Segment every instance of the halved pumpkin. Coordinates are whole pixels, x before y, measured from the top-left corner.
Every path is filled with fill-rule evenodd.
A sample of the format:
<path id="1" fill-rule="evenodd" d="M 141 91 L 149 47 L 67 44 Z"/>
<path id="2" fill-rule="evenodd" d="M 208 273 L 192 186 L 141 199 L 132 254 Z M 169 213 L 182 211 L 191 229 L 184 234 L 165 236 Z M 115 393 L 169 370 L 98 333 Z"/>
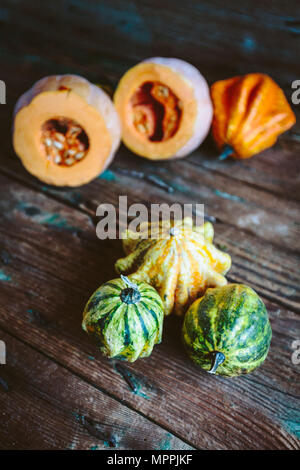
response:
<path id="1" fill-rule="evenodd" d="M 105 92 L 82 77 L 74 75 L 48 76 L 35 83 L 33 87 L 20 97 L 15 107 L 14 116 L 13 144 L 16 152 L 29 172 L 44 182 L 59 186 L 77 186 L 87 183 L 105 170 L 112 160 L 120 142 L 121 134 L 119 118 L 111 100 Z"/>
<path id="2" fill-rule="evenodd" d="M 213 110 L 208 86 L 204 78 L 196 68 L 183 60 L 172 58 L 151 58 L 130 69 L 121 79 L 114 96 L 114 102 L 122 123 L 122 137 L 125 145 L 138 155 L 155 160 L 185 157 L 200 145 L 208 133 L 212 120 Z"/>

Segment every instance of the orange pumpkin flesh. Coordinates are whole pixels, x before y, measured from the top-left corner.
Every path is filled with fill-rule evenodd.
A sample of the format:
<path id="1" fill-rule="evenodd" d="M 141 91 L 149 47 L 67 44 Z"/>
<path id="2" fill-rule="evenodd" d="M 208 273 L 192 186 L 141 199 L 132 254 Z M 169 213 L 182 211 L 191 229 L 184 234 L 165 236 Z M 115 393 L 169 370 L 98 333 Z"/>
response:
<path id="1" fill-rule="evenodd" d="M 166 141 L 175 134 L 179 126 L 181 114 L 178 98 L 172 92 L 168 87 L 158 82 L 145 82 L 134 94 L 130 101 L 133 124 L 136 130 L 152 142 L 157 142 Z"/>
<path id="2" fill-rule="evenodd" d="M 38 82 L 20 98 L 15 107 L 13 142 L 15 150 L 28 171 L 46 183 L 59 186 L 77 186 L 89 182 L 103 171 L 111 162 L 120 142 L 120 126 L 118 116 L 110 99 L 105 92 L 81 77 L 73 75 L 46 77 Z"/>
<path id="3" fill-rule="evenodd" d="M 212 120 L 212 107 L 206 82 L 197 69 L 191 65 L 178 59 L 151 58 L 130 69 L 122 78 L 114 95 L 114 102 L 122 123 L 122 135 L 125 145 L 138 155 L 151 159 L 181 158 L 197 148 L 207 135 Z"/>
<path id="4" fill-rule="evenodd" d="M 282 90 L 270 77 L 264 74 L 255 73 L 215 82 L 210 89 L 214 108 L 214 113 L 212 129 L 214 139 L 218 147 L 222 152 L 220 159 L 225 159 L 229 154 L 239 159 L 248 158 L 274 145 L 279 135 L 294 125 L 296 121 L 295 116 Z"/>

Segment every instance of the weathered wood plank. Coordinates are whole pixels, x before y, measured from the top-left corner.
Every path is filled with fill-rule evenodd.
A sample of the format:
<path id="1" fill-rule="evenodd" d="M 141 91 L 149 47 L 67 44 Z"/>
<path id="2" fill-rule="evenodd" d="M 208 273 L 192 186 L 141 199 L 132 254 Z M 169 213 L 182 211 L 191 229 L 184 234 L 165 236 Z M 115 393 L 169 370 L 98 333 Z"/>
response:
<path id="1" fill-rule="evenodd" d="M 201 6 L 192 2 L 188 7 L 184 7 L 185 18 L 189 18 L 189 33 L 178 35 L 177 29 L 160 28 L 166 17 L 170 16 L 167 25 L 184 21 L 179 30 L 183 28 L 186 20 L 182 20 L 182 6 L 167 2 L 156 12 L 152 2 L 130 2 L 130 9 L 125 13 L 121 2 L 89 2 L 88 6 L 83 2 L 76 0 L 64 9 L 54 1 L 42 6 L 28 2 L 2 2 L 2 28 L 0 32 L 0 40 L 5 46 L 0 57 L 2 78 L 7 82 L 8 105 L 0 108 L 1 134 L 8 136 L 12 107 L 18 96 L 36 80 L 44 75 L 56 73 L 80 73 L 97 82 L 108 79 L 115 84 L 125 70 L 146 55 L 162 53 L 156 42 L 163 41 L 164 36 L 174 39 L 168 42 L 167 54 L 189 59 L 188 49 L 195 57 L 194 63 L 203 70 L 210 83 L 231 73 L 246 73 L 249 69 L 272 72 L 268 68 L 271 60 L 275 79 L 284 87 L 290 102 L 292 93 L 291 84 L 298 76 L 295 71 L 297 60 L 296 50 L 299 45 L 299 36 L 297 32 L 296 4 L 282 5 L 279 9 L 272 1 L 257 5 L 254 17 L 251 2 L 244 1 L 236 11 L 230 4 L 225 7 L 222 2 L 201 2 Z M 215 158 L 216 153 L 211 145 L 206 145 L 191 156 L 191 160 L 217 172 L 221 172 L 264 189 L 280 194 L 286 199 L 299 199 L 299 161 L 298 157 L 300 128 L 298 123 L 293 130 L 281 138 L 281 147 L 244 162 L 218 162 Z M 222 28 L 213 28 L 214 34 L 209 34 L 209 40 L 202 48 L 194 45 L 206 39 L 207 26 L 222 20 Z M 56 35 L 52 34 L 53 22 L 57 20 L 58 10 L 61 28 L 56 28 Z M 230 47 L 220 49 L 220 43 L 224 46 L 223 34 L 232 41 Z M 266 28 L 272 30 L 272 48 L 266 47 L 268 40 Z M 68 34 L 65 28 L 75 28 L 77 41 L 74 49 L 73 34 Z M 253 42 L 254 50 L 244 50 L 244 39 L 246 43 Z M 274 46 L 274 31 L 276 31 L 276 41 L 280 36 L 279 49 Z M 119 41 L 126 52 L 126 57 L 120 55 Z M 150 33 L 146 42 L 142 33 L 144 28 Z M 294 111 L 300 117 L 300 106 L 293 106 Z M 190 42 L 192 33 L 197 36 L 197 41 Z M 286 69 L 286 59 L 290 64 L 290 68 Z M 150 11 L 152 22 L 147 21 Z M 40 32 L 39 44 L 35 39 Z M 249 38 L 246 31 L 252 31 Z M 290 78 L 283 78 L 287 72 Z M 195 29 L 190 26 L 195 21 Z M 294 47 L 290 47 L 291 37 Z M 5 138 L 4 147 L 9 142 Z M 13 27 L 14 35 L 9 34 Z"/>
<path id="2" fill-rule="evenodd" d="M 117 181 L 122 185 L 130 184 L 130 179 L 123 180 L 119 177 L 126 171 L 134 182 L 134 170 L 138 165 L 138 170 L 148 175 L 154 174 L 158 180 L 171 190 L 172 194 L 169 198 L 181 202 L 196 202 L 205 204 L 206 213 L 214 216 L 217 220 L 247 231 L 267 241 L 295 251 L 300 250 L 299 237 L 300 233 L 296 221 L 300 213 L 300 204 L 294 200 L 287 203 L 284 199 L 258 188 L 252 187 L 230 176 L 216 173 L 201 167 L 199 168 L 189 164 L 189 160 L 155 164 L 149 163 L 143 159 L 139 164 L 129 155 L 128 158 L 117 161 L 112 165 L 111 170 L 122 171 L 121 175 L 116 175 Z"/>
<path id="3" fill-rule="evenodd" d="M 132 0 L 124 7 L 124 2 L 71 0 L 66 3 L 54 1 L 42 4 L 20 0 L 2 0 L 0 10 L 1 77 L 7 84 L 8 106 L 0 106 L 0 124 L 1 144 L 0 170 L 12 179 L 0 178 L 0 209 L 3 213 L 0 229 L 0 252 L 1 326 L 114 396 L 195 445 L 204 448 L 299 448 L 299 368 L 291 363 L 291 342 L 299 337 L 299 318 L 281 305 L 299 311 L 299 259 L 294 251 L 299 248 L 299 125 L 280 139 L 280 144 L 259 156 L 244 162 L 218 162 L 210 140 L 186 160 L 179 162 L 151 164 L 122 149 L 109 172 L 95 182 L 80 189 L 68 190 L 45 187 L 27 174 L 15 159 L 11 159 L 10 130 L 12 107 L 17 97 L 41 76 L 58 73 L 79 73 L 96 82 L 110 80 L 114 85 L 124 71 L 143 58 L 156 55 L 181 57 L 195 64 L 211 83 L 215 80 L 252 71 L 267 72 L 282 86 L 290 100 L 292 81 L 299 78 L 296 68 L 299 46 L 299 19 L 296 15 L 298 2 L 261 2 L 253 8 L 253 2 L 241 0 L 238 6 L 218 1 L 187 2 Z M 188 362 L 179 345 L 180 321 L 172 318 L 166 322 L 164 341 L 149 360 L 127 365 L 106 361 L 98 354 L 80 329 L 81 311 L 88 296 L 100 283 L 114 276 L 113 263 L 122 253 L 119 241 L 100 242 L 94 237 L 94 208 L 101 202 L 117 203 L 118 194 L 128 194 L 128 186 L 130 190 L 129 202 L 204 202 L 209 216 L 215 223 L 217 243 L 225 246 L 234 259 L 229 279 L 250 284 L 264 297 L 278 303 L 268 303 L 274 334 L 270 355 L 262 368 L 250 376 L 230 381 L 204 375 Z M 33 404 L 30 386 L 21 398 L 25 410 L 21 417 L 29 420 L 30 426 L 37 426 L 37 420 L 26 412 L 29 406 L 51 423 L 45 431 L 51 431 L 64 415 L 69 424 L 69 415 L 65 409 L 57 411 L 54 403 L 40 395 Z M 46 193 L 49 197 L 24 189 L 25 185 Z M 67 446 L 58 432 L 54 444 Z M 21 374 L 26 386 L 32 378 Z M 294 110 L 299 118 L 300 108 L 295 105 Z"/>
<path id="4" fill-rule="evenodd" d="M 112 241 L 95 244 L 89 230 L 90 221 L 87 216 L 16 184 L 5 185 L 5 180 L 1 178 L 0 190 L 6 192 L 8 198 L 6 202 L 0 197 L 5 219 L 1 226 L 1 243 L 11 261 L 3 266 L 1 288 L 0 313 L 0 325 L 12 334 L 33 346 L 103 390 L 153 420 L 158 424 L 173 431 L 179 437 L 194 446 L 202 448 L 300 448 L 300 442 L 297 436 L 299 397 L 299 369 L 291 363 L 292 341 L 298 339 L 300 326 L 298 316 L 274 304 L 267 302 L 274 333 L 270 354 L 263 366 L 251 375 L 231 380 L 213 377 L 203 373 L 187 360 L 180 344 L 180 320 L 169 318 L 165 326 L 163 343 L 155 348 L 153 355 L 147 360 L 140 360 L 132 366 L 102 359 L 80 328 L 81 314 L 85 301 L 93 290 L 105 280 L 113 277 L 113 262 L 120 253 L 119 242 Z M 38 207 L 40 212 L 36 212 L 32 207 Z"/>
<path id="5" fill-rule="evenodd" d="M 7 353 L 7 364 L 0 366 L 0 398 L 1 412 L 0 449 L 66 449 L 97 450 L 110 448 L 115 449 L 178 449 L 187 450 L 192 448 L 171 434 L 102 392 L 43 355 L 4 332 L 0 330 L 0 338 L 6 343 Z"/>
<path id="6" fill-rule="evenodd" d="M 169 44 L 165 55 L 172 55 L 191 60 L 204 72 L 210 82 L 235 73 L 245 73 L 252 70 L 269 72 L 285 89 L 290 102 L 292 93 L 291 84 L 298 77 L 295 67 L 299 45 L 299 32 L 297 28 L 296 1 L 279 7 L 273 2 L 263 2 L 256 6 L 254 16 L 251 2 L 243 1 L 238 8 L 222 2 L 192 2 L 184 8 L 176 2 L 166 2 L 156 11 L 152 1 L 141 2 L 131 1 L 128 11 L 124 11 L 122 2 L 91 2 L 87 4 L 78 0 L 74 1 L 63 7 L 55 1 L 43 6 L 22 1 L 14 2 L 2 1 L 0 43 L 5 44 L 0 58 L 2 79 L 7 82 L 8 106 L 1 106 L 1 133 L 7 137 L 11 109 L 18 96 L 36 80 L 44 75 L 58 73 L 81 73 L 94 81 L 109 80 L 116 84 L 122 73 L 137 61 L 154 54 L 163 54 L 162 44 Z M 292 131 L 281 138 L 282 147 L 244 162 L 228 163 L 215 161 L 215 151 L 204 146 L 192 156 L 191 160 L 213 170 L 226 173 L 250 184 L 279 193 L 285 198 L 299 200 L 299 161 L 298 157 L 300 128 L 298 123 Z M 59 26 L 53 36 L 53 23 L 59 20 Z M 300 106 L 294 106 L 294 111 L 300 117 Z M 215 28 L 218 21 L 222 21 L 222 28 Z M 76 48 L 72 39 L 76 32 Z M 223 47 L 229 39 L 231 47 Z M 272 30 L 272 35 L 268 36 L 265 30 Z M 167 27 L 161 28 L 168 17 Z M 274 44 L 274 37 L 278 42 L 278 48 Z M 188 34 L 183 34 L 188 24 Z M 34 39 L 39 33 L 39 43 Z M 69 35 L 71 28 L 75 32 Z M 122 54 L 122 50 L 126 50 L 126 55 Z M 270 39 L 272 47 L 267 44 Z M 292 39 L 293 47 L 289 46 Z M 5 139 L 4 146 L 9 142 Z"/>
<path id="7" fill-rule="evenodd" d="M 240 259 L 235 260 L 233 268 L 236 273 L 236 279 L 247 281 L 251 279 L 255 287 L 270 299 L 282 302 L 290 308 L 299 310 L 299 300 L 296 287 L 299 282 L 299 257 L 294 253 L 299 244 L 299 225 L 297 221 L 299 212 L 299 203 L 268 192 L 256 187 L 251 183 L 232 178 L 228 169 L 225 176 L 214 168 L 210 169 L 204 168 L 200 165 L 195 168 L 192 163 L 195 156 L 183 161 L 155 164 L 134 156 L 122 148 L 111 169 L 90 185 L 74 189 L 57 189 L 45 186 L 27 173 L 15 158 L 9 158 L 5 151 L 0 155 L 0 169 L 12 177 L 48 193 L 52 196 L 94 216 L 96 207 L 102 202 L 110 202 L 118 206 L 118 194 L 126 194 L 130 186 L 129 203 L 143 201 L 147 203 L 154 202 L 192 202 L 204 203 L 207 215 L 217 220 L 216 230 L 218 237 L 222 237 L 222 244 L 228 247 L 232 254 L 238 250 Z M 245 258 L 259 267 L 255 271 L 249 266 L 250 273 L 246 271 Z M 240 168 L 241 162 L 235 162 L 232 168 Z M 143 200 L 146 192 L 148 201 Z M 292 184 L 289 179 L 285 184 Z"/>
<path id="8" fill-rule="evenodd" d="M 136 158 L 123 151 L 119 152 L 121 156 L 116 162 L 117 166 L 128 166 L 131 159 L 133 168 L 145 168 L 145 172 L 154 178 L 164 184 L 165 172 L 168 174 L 166 184 L 173 185 L 176 196 L 182 191 L 190 197 L 201 197 L 215 216 L 227 221 L 264 238 L 294 249 L 298 246 L 299 240 L 298 225 L 295 220 L 299 213 L 299 205 L 290 199 L 299 200 L 299 160 L 296 156 L 297 150 L 297 138 L 291 151 L 279 151 L 279 147 L 246 162 L 217 162 L 215 158 L 216 153 L 210 142 L 183 162 L 176 162 L 154 165 Z M 22 91 L 16 70 L 10 68 L 14 62 L 14 54 L 21 60 L 23 50 L 15 50 L 14 43 L 7 45 L 7 51 L 12 53 L 11 59 L 7 56 L 2 57 L 6 64 L 5 72 L 11 85 L 8 87 L 10 106 L 0 108 L 2 134 L 7 136 L 8 118 L 7 113 L 11 111 L 13 102 Z M 38 57 L 32 55 L 27 58 L 22 83 L 28 82 L 28 86 L 37 78 L 35 64 L 38 63 L 39 75 L 42 69 L 45 74 L 57 71 L 72 71 L 69 63 L 62 63 L 56 53 L 56 62 L 47 62 L 50 55 L 58 52 L 55 42 L 50 47 L 47 40 L 47 52 L 44 60 L 39 61 Z M 57 11 L 55 2 L 46 8 L 37 8 L 23 2 L 17 2 L 25 18 L 30 15 L 30 21 L 26 22 L 25 31 L 22 30 L 23 20 L 17 33 L 25 36 L 24 44 L 26 48 L 31 33 L 42 26 L 35 19 L 35 14 L 45 20 L 47 15 L 51 18 Z M 116 31 L 118 27 L 122 31 L 122 7 L 118 2 L 100 5 L 93 1 L 86 10 L 87 17 L 97 10 L 104 14 L 93 21 L 104 21 L 110 11 L 113 30 L 108 31 L 115 43 L 116 39 Z M 262 25 L 268 16 L 268 27 L 277 28 L 289 38 L 291 31 L 291 17 L 284 22 L 275 5 L 266 12 L 263 4 L 256 14 L 262 16 Z M 113 76 L 115 82 L 124 64 L 120 58 L 114 57 L 110 62 L 109 67 L 104 68 L 101 73 Z M 70 21 L 78 25 L 79 14 L 84 6 L 79 1 L 68 9 L 60 12 L 60 18 L 71 14 Z M 235 14 L 229 9 L 233 21 L 250 22 L 248 3 L 246 1 Z M 137 13 L 134 1 L 128 18 L 128 26 L 132 21 L 137 27 L 143 24 L 132 19 L 139 14 L 143 20 L 144 11 L 148 11 L 147 1 L 140 6 Z M 90 78 L 93 73 L 93 63 L 81 61 L 80 57 L 76 56 L 76 64 L 83 73 L 88 73 Z M 205 2 L 200 8 L 191 10 L 200 15 L 201 21 L 205 22 L 206 16 L 216 15 Z M 8 4 L 4 4 L 3 16 L 11 21 L 19 21 L 15 8 L 13 12 Z M 100 46 L 101 41 L 92 44 L 83 31 L 78 31 L 84 40 L 79 47 L 91 49 Z M 7 155 L 3 152 L 2 170 L 16 172 L 16 167 L 13 162 L 7 162 Z M 227 11 L 219 7 L 217 16 L 223 18 Z M 136 40 L 135 32 L 131 38 L 130 27 L 127 36 L 128 41 Z M 285 136 L 281 143 L 287 142 L 290 149 L 292 140 Z M 200 170 L 188 167 L 190 162 L 194 163 Z M 163 9 L 168 15 L 170 5 L 166 4 Z M 61 54 L 64 47 L 69 47 L 69 38 L 60 50 Z M 4 145 L 10 153 L 10 147 L 6 138 Z M 181 7 L 175 5 L 175 13 L 181 11 Z M 279 63 L 277 54 L 276 61 L 278 70 L 282 68 Z M 24 172 L 20 172 L 17 164 L 19 176 L 24 177 Z M 273 196 L 272 192 L 279 193 L 280 198 Z M 235 59 L 234 49 L 230 50 Z M 290 217 L 290 224 L 285 220 Z M 300 112 L 296 105 L 295 111 Z"/>
<path id="9" fill-rule="evenodd" d="M 122 147 L 118 156 L 108 171 L 100 177 L 101 181 L 72 190 L 55 189 L 44 185 L 26 173 L 19 163 L 13 159 L 7 161 L 4 155 L 0 159 L 0 170 L 21 181 L 56 196 L 61 201 L 65 200 L 78 207 L 84 199 L 89 207 L 92 200 L 94 208 L 101 203 L 112 185 L 113 193 L 110 198 L 126 193 L 129 187 L 134 189 L 130 193 L 131 199 L 144 197 L 146 189 L 152 199 L 159 203 L 158 194 L 160 199 L 185 203 L 204 203 L 207 215 L 211 215 L 220 222 L 245 230 L 254 235 L 289 250 L 300 251 L 298 221 L 300 210 L 300 202 L 284 198 L 231 177 L 227 169 L 228 174 L 219 173 L 216 169 L 212 170 L 199 165 L 195 167 L 190 160 L 162 163 L 153 163 L 132 155 Z M 103 180 L 108 180 L 108 185 L 103 184 Z M 82 203 L 81 208 L 86 209 Z"/>
<path id="10" fill-rule="evenodd" d="M 217 152 L 213 143 L 212 138 L 208 138 L 203 146 L 191 155 L 188 159 L 188 161 L 210 170 L 218 177 L 218 174 L 229 176 L 230 179 L 236 179 L 243 183 L 245 191 L 259 193 L 256 189 L 282 197 L 282 203 L 286 204 L 285 208 L 289 208 L 290 204 L 293 205 L 295 201 L 299 202 L 300 198 L 300 164 L 298 156 L 300 148 L 300 134 L 298 128 L 292 128 L 292 130 L 281 136 L 278 143 L 273 147 L 250 159 L 242 160 L 236 160 L 230 159 L 223 162 L 218 161 L 216 157 Z"/>
<path id="11" fill-rule="evenodd" d="M 1 42 L 10 53 L 7 58 L 26 68 L 31 65 L 38 70 L 41 66 L 50 70 L 55 68 L 77 70 L 88 66 L 91 72 L 97 76 L 101 70 L 112 72 L 117 64 L 113 59 L 120 58 L 123 69 L 144 57 L 156 55 L 181 57 L 191 61 L 205 72 L 209 71 L 213 79 L 251 71 L 259 71 L 270 73 L 290 90 L 291 81 L 295 78 L 295 64 L 297 64 L 297 48 L 299 44 L 299 27 L 297 13 L 297 1 L 260 2 L 253 10 L 253 2 L 245 0 L 238 3 L 204 0 L 200 3 L 194 0 L 184 4 L 168 0 L 164 2 L 144 0 L 129 1 L 126 8 L 121 0 L 90 1 L 74 0 L 63 3 L 55 0 L 44 5 L 35 2 L 3 0 L 1 6 L 2 33 Z M 14 34 L 10 34 L 13 27 Z"/>

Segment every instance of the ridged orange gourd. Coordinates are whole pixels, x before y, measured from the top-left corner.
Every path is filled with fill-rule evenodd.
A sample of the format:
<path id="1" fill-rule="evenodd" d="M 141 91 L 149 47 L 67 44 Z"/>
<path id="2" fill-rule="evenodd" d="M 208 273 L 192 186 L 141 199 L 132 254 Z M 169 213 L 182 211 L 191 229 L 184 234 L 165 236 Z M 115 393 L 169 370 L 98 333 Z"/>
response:
<path id="1" fill-rule="evenodd" d="M 267 74 L 253 73 L 243 76 L 239 76 L 224 80 L 218 81 L 211 86 L 211 93 L 214 109 L 212 129 L 213 136 L 217 146 L 221 152 L 220 160 L 230 155 L 238 159 L 248 158 L 274 145 L 279 135 L 287 130 L 295 124 L 296 118 L 282 90 Z"/>
<path id="2" fill-rule="evenodd" d="M 60 186 L 77 186 L 87 183 L 105 170 L 112 160 L 120 142 L 121 135 L 120 122 L 112 101 L 104 91 L 84 78 L 76 75 L 48 76 L 40 80 L 29 90 L 20 97 L 15 107 L 14 116 L 13 139 L 14 149 L 27 170 L 41 180 L 49 184 Z"/>
<path id="3" fill-rule="evenodd" d="M 214 233 L 212 224 L 207 222 L 201 226 L 195 226 L 191 218 L 187 217 L 180 221 L 161 221 L 157 223 L 142 223 L 137 233 L 127 229 L 123 234 L 123 247 L 127 256 L 118 260 L 115 266 L 118 273 L 129 274 L 130 280 L 147 282 L 157 290 L 161 297 L 164 305 L 165 315 L 169 315 L 174 310 L 175 314 L 180 315 L 184 314 L 191 303 L 198 297 L 203 295 L 207 288 L 226 285 L 227 281 L 224 276 L 228 271 L 231 265 L 231 259 L 229 255 L 216 248 L 213 244 L 213 237 Z"/>
<path id="4" fill-rule="evenodd" d="M 204 78 L 194 66 L 180 59 L 155 57 L 144 61 L 127 71 L 120 81 L 114 96 L 114 101 L 122 123 L 122 137 L 126 146 L 140 156 L 155 160 L 177 158 L 186 156 L 199 146 L 205 138 L 210 128 L 212 117 L 212 105 L 209 92 L 209 88 Z"/>

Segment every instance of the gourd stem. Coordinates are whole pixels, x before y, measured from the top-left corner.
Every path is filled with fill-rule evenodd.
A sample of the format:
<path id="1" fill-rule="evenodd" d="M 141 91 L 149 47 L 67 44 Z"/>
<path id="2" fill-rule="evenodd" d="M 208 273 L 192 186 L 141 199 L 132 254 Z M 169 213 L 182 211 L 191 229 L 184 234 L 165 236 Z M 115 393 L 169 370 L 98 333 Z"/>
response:
<path id="1" fill-rule="evenodd" d="M 230 145 L 225 145 L 222 150 L 222 152 L 220 156 L 218 158 L 219 161 L 225 160 L 226 158 L 232 154 L 233 154 L 234 150 Z"/>
<path id="2" fill-rule="evenodd" d="M 170 236 L 176 236 L 179 232 L 179 231 L 178 227 L 174 227 L 173 225 L 169 231 Z"/>
<path id="3" fill-rule="evenodd" d="M 137 284 L 133 283 L 128 277 L 121 274 L 120 276 L 123 281 L 124 282 L 126 286 L 131 287 L 133 289 L 138 290 L 138 288 Z"/>
<path id="4" fill-rule="evenodd" d="M 208 372 L 212 374 L 215 374 L 218 367 L 220 365 L 224 362 L 225 358 L 225 355 L 221 352 L 217 351 L 213 351 L 211 354 L 212 359 L 211 368 Z"/>
<path id="5" fill-rule="evenodd" d="M 129 280 L 127 276 L 121 275 L 121 278 L 123 282 L 124 282 L 126 287 L 121 291 L 120 297 L 122 301 L 123 302 L 127 304 L 134 304 L 140 301 L 141 295 L 140 293 L 137 285 Z"/>

